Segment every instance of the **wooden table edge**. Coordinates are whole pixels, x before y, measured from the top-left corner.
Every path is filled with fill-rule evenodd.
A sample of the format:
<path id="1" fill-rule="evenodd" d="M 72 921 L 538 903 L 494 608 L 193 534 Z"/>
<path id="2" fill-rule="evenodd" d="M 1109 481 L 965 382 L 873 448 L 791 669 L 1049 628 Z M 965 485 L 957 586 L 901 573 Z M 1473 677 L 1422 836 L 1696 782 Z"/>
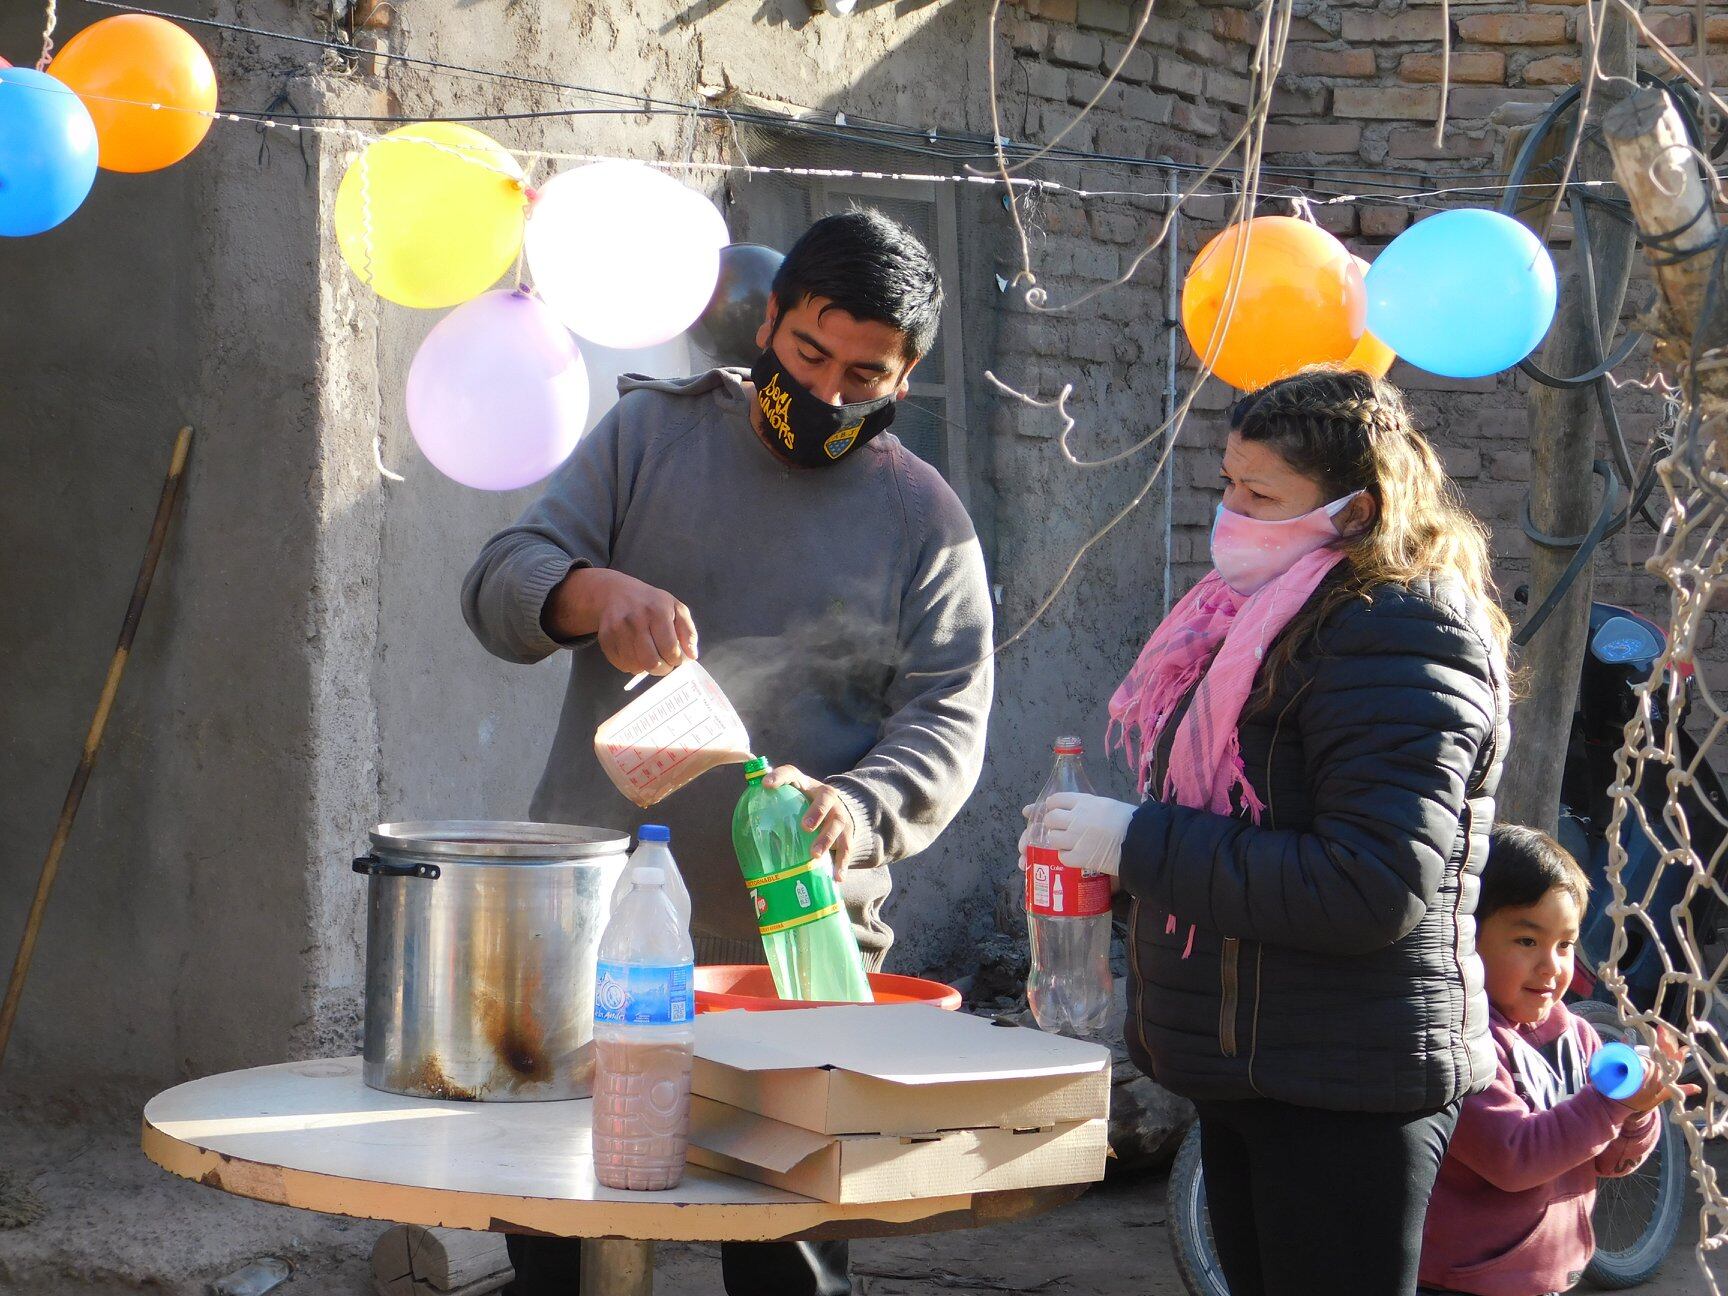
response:
<path id="1" fill-rule="evenodd" d="M 649 1200 L 612 1201 L 530 1198 L 361 1180 L 250 1161 L 176 1139 L 143 1118 L 141 1144 L 146 1157 L 167 1172 L 229 1194 L 269 1203 L 353 1218 L 530 1235 L 658 1241 L 740 1241 L 819 1240 L 901 1236 L 989 1226 L 1036 1216 L 1076 1199 L 1093 1185 L 1087 1183 L 864 1204 L 839 1204 L 815 1201 L 762 1204 L 657 1204 Z"/>

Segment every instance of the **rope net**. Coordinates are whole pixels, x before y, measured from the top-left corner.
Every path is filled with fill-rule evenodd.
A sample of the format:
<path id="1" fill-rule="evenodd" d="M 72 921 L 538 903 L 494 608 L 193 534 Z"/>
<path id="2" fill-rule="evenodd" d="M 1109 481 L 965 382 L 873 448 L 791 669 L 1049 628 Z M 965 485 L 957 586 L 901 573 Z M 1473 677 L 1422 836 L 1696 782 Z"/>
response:
<path id="1" fill-rule="evenodd" d="M 1728 472 L 1708 421 L 1685 417 L 1674 451 L 1657 467 L 1668 505 L 1648 568 L 1665 584 L 1669 602 L 1668 641 L 1649 678 L 1639 685 L 1609 791 L 1612 812 L 1607 831 L 1612 936 L 1608 957 L 1598 971 L 1626 1026 L 1647 1044 L 1672 1084 L 1683 1068 L 1661 1052 L 1658 1023 L 1665 1022 L 1683 1041 L 1700 1094 L 1661 1109 L 1684 1136 L 1687 1160 L 1701 1200 L 1697 1259 L 1713 1293 L 1721 1293 L 1709 1257 L 1728 1244 L 1728 1196 L 1706 1156 L 1706 1141 L 1728 1133 L 1728 994 L 1723 987 L 1728 960 L 1716 947 L 1728 905 L 1722 865 L 1728 850 L 1728 815 L 1708 766 L 1712 752 L 1728 749 L 1728 702 L 1697 667 L 1719 592 L 1728 593 Z M 1627 976 L 1638 966 L 1661 969 L 1653 978 Z"/>

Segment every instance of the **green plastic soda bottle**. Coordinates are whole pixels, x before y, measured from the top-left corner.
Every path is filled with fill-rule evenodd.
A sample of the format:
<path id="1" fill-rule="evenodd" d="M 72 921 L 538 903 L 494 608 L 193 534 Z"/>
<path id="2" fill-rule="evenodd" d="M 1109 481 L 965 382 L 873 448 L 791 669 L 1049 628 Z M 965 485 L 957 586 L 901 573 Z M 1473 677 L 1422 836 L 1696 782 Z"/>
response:
<path id="1" fill-rule="evenodd" d="M 802 793 L 788 785 L 772 790 L 762 784 L 770 763 L 759 756 L 744 764 L 747 787 L 733 816 L 733 841 L 743 875 L 750 888 L 766 956 L 780 998 L 829 1002 L 874 1002 L 855 934 L 836 887 L 830 858 L 810 859 L 814 836 L 800 826 L 810 804 Z"/>

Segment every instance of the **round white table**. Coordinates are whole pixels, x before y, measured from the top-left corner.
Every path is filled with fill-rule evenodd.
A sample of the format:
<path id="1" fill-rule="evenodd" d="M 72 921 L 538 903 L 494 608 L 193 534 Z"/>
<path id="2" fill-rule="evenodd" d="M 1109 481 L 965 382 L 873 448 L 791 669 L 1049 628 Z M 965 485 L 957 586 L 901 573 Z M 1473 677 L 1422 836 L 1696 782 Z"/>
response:
<path id="1" fill-rule="evenodd" d="M 589 1102 L 465 1103 L 401 1097 L 365 1087 L 359 1057 L 287 1063 L 206 1077 L 164 1091 L 145 1107 L 141 1144 L 148 1158 L 167 1171 L 231 1194 L 320 1212 L 429 1226 L 583 1238 L 583 1296 L 646 1296 L 652 1285 L 653 1240 L 748 1241 L 871 1237 L 980 1227 L 1036 1215 L 1080 1196 L 1087 1184 L 854 1205 L 824 1203 L 691 1165 L 675 1190 L 636 1193 L 607 1189 L 593 1177 Z"/>

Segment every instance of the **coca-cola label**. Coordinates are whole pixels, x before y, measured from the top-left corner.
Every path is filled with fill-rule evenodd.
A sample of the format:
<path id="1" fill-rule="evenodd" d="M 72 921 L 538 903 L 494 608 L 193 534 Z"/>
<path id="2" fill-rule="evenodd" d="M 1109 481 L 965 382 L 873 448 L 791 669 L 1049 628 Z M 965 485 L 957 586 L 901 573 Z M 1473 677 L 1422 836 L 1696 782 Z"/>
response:
<path id="1" fill-rule="evenodd" d="M 1092 917 L 1110 912 L 1112 899 L 1110 879 L 1107 875 L 1089 873 L 1062 863 L 1056 849 L 1032 846 L 1027 848 L 1026 889 L 1025 905 L 1028 912 L 1042 916 L 1061 917 Z"/>

